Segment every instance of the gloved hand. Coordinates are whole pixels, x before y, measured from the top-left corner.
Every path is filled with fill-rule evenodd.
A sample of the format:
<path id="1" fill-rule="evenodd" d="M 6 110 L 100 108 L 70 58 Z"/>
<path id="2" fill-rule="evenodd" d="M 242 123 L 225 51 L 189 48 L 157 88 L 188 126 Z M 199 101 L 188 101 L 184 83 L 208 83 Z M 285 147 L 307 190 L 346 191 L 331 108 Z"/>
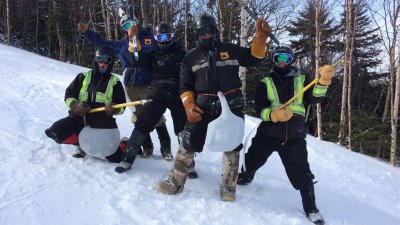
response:
<path id="1" fill-rule="evenodd" d="M 71 109 L 73 113 L 74 114 L 78 116 L 84 116 L 88 114 L 91 109 L 91 108 L 88 104 L 82 103 L 74 103 L 71 105 Z"/>
<path id="2" fill-rule="evenodd" d="M 80 22 L 79 23 L 77 29 L 78 32 L 83 33 L 87 31 L 88 27 L 86 23 Z"/>
<path id="3" fill-rule="evenodd" d="M 281 122 L 285 122 L 291 119 L 293 115 L 293 114 L 292 110 L 288 107 L 283 107 L 285 108 L 278 108 L 274 110 L 272 110 L 270 114 L 270 118 L 273 123 Z"/>
<path id="4" fill-rule="evenodd" d="M 110 105 L 106 105 L 105 107 L 105 111 L 106 115 L 111 116 L 112 116 L 118 113 L 119 111 L 119 109 L 118 108 L 114 108 Z"/>
<path id="5" fill-rule="evenodd" d="M 201 121 L 202 117 L 202 115 L 204 112 L 195 102 L 194 97 L 194 93 L 191 91 L 187 91 L 183 93 L 182 93 L 180 97 L 181 97 L 186 113 L 187 117 L 187 120 L 192 123 L 197 123 Z"/>
<path id="6" fill-rule="evenodd" d="M 334 77 L 335 73 L 335 68 L 331 65 L 326 65 L 319 68 L 319 73 L 321 77 L 320 78 L 318 82 L 323 85 L 327 85 L 326 86 L 331 84 L 331 79 Z"/>
<path id="7" fill-rule="evenodd" d="M 136 36 L 137 50 L 140 51 L 141 49 L 141 44 L 138 37 L 139 31 L 139 30 L 138 26 L 132 24 L 128 31 L 129 43 L 129 50 L 130 52 L 134 52 L 133 37 L 134 36 Z"/>
<path id="8" fill-rule="evenodd" d="M 265 56 L 265 52 L 267 51 L 266 44 L 267 34 L 272 32 L 272 29 L 266 21 L 262 19 L 257 19 L 256 24 L 255 35 L 253 39 L 253 42 L 251 46 L 251 54 L 256 57 L 259 58 L 264 58 Z"/>

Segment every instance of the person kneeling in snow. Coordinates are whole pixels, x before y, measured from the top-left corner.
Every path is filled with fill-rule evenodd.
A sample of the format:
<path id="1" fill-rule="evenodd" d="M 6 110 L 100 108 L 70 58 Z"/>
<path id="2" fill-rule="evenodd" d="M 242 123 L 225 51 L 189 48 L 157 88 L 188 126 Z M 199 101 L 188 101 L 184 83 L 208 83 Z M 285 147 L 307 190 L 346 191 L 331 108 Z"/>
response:
<path id="1" fill-rule="evenodd" d="M 82 129 L 87 125 L 93 128 L 111 129 L 118 128 L 115 119 L 112 115 L 124 113 L 125 108 L 116 109 L 110 106 L 114 104 L 121 104 L 126 102 L 123 87 L 117 75 L 111 74 L 115 58 L 113 51 L 110 47 L 103 46 L 96 51 L 93 69 L 83 73 L 79 73 L 67 88 L 65 94 L 65 102 L 68 108 L 70 108 L 68 117 L 58 120 L 49 128 L 45 130 L 46 135 L 50 138 L 54 140 L 59 144 L 72 144 L 77 145 L 77 150 L 73 157 L 80 158 L 85 157 L 86 153 L 79 147 L 78 136 Z M 114 154 L 105 157 L 108 161 L 117 163 L 121 161 L 126 144 L 120 144 L 120 145 Z M 89 113 L 92 108 L 97 108 L 100 107 L 105 107 L 105 111 L 101 112 Z"/>
<path id="2" fill-rule="evenodd" d="M 300 190 L 304 210 L 308 219 L 316 224 L 324 224 L 324 221 L 316 206 L 314 190 L 314 176 L 311 171 L 307 158 L 308 154 L 306 146 L 306 139 L 307 129 L 304 121 L 306 105 L 316 104 L 321 101 L 325 95 L 330 84 L 335 70 L 332 65 L 325 65 L 319 69 L 320 78 L 313 88 L 308 90 L 301 94 L 302 89 L 311 82 L 309 77 L 300 74 L 298 68 L 293 65 L 294 59 L 293 50 L 287 46 L 278 46 L 273 50 L 272 55 L 273 67 L 271 71 L 258 85 L 256 90 L 255 103 L 256 112 L 260 115 L 262 121 L 258 128 L 257 132 L 248 151 L 245 156 L 245 162 L 246 170 L 240 173 L 237 183 L 240 185 L 246 185 L 252 182 L 256 172 L 260 168 L 265 164 L 268 158 L 274 151 L 278 152 L 290 181 L 292 185 L 296 190 Z M 297 94 L 300 94 L 297 98 L 286 107 L 281 105 Z"/>

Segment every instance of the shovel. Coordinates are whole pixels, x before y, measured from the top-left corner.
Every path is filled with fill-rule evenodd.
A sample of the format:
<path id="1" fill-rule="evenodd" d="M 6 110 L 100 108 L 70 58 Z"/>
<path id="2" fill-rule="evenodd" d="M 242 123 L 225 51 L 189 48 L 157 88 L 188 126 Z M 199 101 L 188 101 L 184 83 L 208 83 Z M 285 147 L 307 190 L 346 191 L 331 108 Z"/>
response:
<path id="1" fill-rule="evenodd" d="M 217 118 L 208 124 L 208 128 L 205 143 L 205 148 L 213 152 L 220 152 L 231 151 L 238 147 L 242 142 L 244 134 L 244 119 L 241 118 L 233 114 L 230 109 L 226 99 L 222 92 L 218 92 L 218 96 L 221 104 L 221 115 Z"/>

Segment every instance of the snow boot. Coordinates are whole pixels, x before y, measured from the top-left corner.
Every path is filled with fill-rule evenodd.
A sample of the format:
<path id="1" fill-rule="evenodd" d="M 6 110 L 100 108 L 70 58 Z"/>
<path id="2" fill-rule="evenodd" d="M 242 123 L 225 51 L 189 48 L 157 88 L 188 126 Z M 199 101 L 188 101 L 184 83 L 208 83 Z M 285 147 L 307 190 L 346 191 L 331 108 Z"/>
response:
<path id="1" fill-rule="evenodd" d="M 179 148 L 168 179 L 167 180 L 158 182 L 155 187 L 158 191 L 164 194 L 169 194 L 173 195 L 178 194 L 182 192 L 188 175 L 188 172 L 194 158 L 194 152 L 185 150 L 182 143 Z"/>
<path id="2" fill-rule="evenodd" d="M 316 206 L 315 199 L 315 194 L 313 181 L 311 180 L 309 185 L 305 188 L 300 190 L 301 196 L 302 198 L 303 208 L 308 219 L 315 224 L 319 225 L 323 225 L 325 223 L 323 218 Z"/>
<path id="3" fill-rule="evenodd" d="M 76 152 L 72 155 L 73 157 L 78 158 L 83 158 L 87 155 L 86 154 L 80 147 L 81 146 L 77 146 Z"/>
<path id="4" fill-rule="evenodd" d="M 145 141 L 148 136 L 140 131 L 135 129 L 132 133 L 131 137 L 130 137 L 125 150 L 124 157 L 124 161 L 130 164 L 133 164 L 134 160 L 135 160 L 138 153 L 139 153 L 141 144 Z"/>
<path id="5" fill-rule="evenodd" d="M 142 145 L 143 149 L 142 154 L 140 156 L 143 158 L 150 158 L 153 154 L 153 150 L 154 148 L 150 135 L 148 134 L 142 143 L 143 143 Z"/>
<path id="6" fill-rule="evenodd" d="M 238 172 L 239 158 L 240 152 L 236 151 L 231 151 L 229 152 L 224 152 L 222 158 L 221 182 L 220 185 L 220 196 L 222 201 L 234 202 L 235 200 L 235 195 L 238 176 Z"/>
<path id="7" fill-rule="evenodd" d="M 242 185 L 246 185 L 250 183 L 251 183 L 254 178 L 256 171 L 257 170 L 252 170 L 252 169 L 244 171 L 244 169 L 242 165 L 241 171 L 238 176 L 238 179 L 237 184 Z"/>
<path id="8" fill-rule="evenodd" d="M 193 161 L 190 168 L 189 169 L 188 174 L 188 178 L 191 179 L 196 179 L 198 178 L 198 174 L 195 169 L 195 162 L 193 159 Z"/>
<path id="9" fill-rule="evenodd" d="M 165 160 L 169 161 L 173 159 L 173 156 L 171 152 L 171 140 L 165 122 L 163 122 L 160 126 L 156 127 L 156 130 L 160 141 L 160 145 L 161 145 L 160 149 L 162 156 Z"/>

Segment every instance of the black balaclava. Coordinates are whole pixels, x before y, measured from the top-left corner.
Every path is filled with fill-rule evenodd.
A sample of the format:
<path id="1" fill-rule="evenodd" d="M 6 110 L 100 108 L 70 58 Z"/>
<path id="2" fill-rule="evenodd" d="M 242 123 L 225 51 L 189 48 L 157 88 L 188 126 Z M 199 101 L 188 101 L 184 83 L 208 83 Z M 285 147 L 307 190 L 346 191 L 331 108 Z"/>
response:
<path id="1" fill-rule="evenodd" d="M 206 14 L 203 14 L 197 19 L 196 24 L 196 33 L 198 44 L 202 50 L 207 51 L 211 51 L 215 49 L 220 41 L 220 37 L 219 32 L 217 28 L 216 22 L 214 17 L 211 16 Z M 214 36 L 207 39 L 202 38 L 200 37 L 207 33 Z"/>

